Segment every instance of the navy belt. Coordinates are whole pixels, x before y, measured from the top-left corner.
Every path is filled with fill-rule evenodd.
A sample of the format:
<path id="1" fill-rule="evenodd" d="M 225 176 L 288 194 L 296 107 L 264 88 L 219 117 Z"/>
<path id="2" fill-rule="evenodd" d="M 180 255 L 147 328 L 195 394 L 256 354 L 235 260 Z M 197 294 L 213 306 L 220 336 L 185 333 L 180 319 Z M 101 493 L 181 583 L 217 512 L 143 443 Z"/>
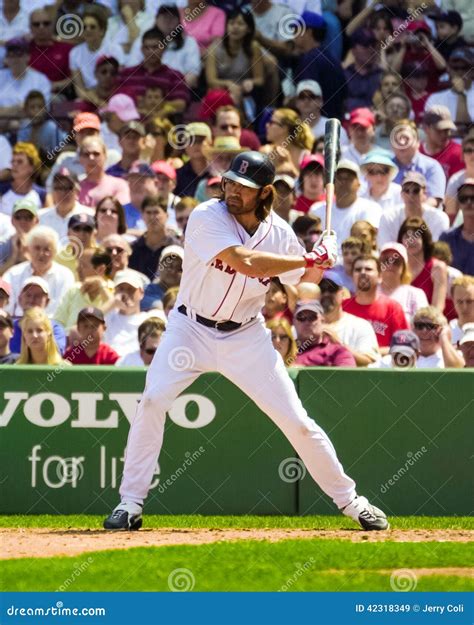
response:
<path id="1" fill-rule="evenodd" d="M 213 320 L 211 320 L 196 314 L 196 321 L 202 325 L 210 328 L 214 328 L 220 331 L 229 332 L 237 329 L 241 327 L 243 323 L 239 323 L 232 321 L 225 321 L 221 322 Z M 178 312 L 187 316 L 187 307 L 183 304 L 178 307 Z"/>

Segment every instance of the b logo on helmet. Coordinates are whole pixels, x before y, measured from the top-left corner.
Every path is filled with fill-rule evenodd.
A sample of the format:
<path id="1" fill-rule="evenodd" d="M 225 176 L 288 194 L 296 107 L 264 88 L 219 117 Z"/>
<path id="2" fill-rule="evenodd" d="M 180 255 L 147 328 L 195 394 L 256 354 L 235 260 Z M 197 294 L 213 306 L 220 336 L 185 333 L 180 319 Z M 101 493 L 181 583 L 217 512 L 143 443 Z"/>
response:
<path id="1" fill-rule="evenodd" d="M 249 166 L 249 161 L 243 159 L 239 168 L 238 173 L 243 174 L 245 174 L 246 173 Z"/>

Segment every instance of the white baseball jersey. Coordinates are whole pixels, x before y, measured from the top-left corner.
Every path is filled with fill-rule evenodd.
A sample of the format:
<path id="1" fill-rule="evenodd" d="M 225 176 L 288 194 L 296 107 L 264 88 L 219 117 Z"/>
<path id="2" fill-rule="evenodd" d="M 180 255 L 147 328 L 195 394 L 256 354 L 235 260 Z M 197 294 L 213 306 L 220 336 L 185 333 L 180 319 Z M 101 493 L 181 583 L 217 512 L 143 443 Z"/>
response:
<path id="1" fill-rule="evenodd" d="M 249 277 L 239 273 L 219 259 L 219 253 L 232 246 L 243 246 L 249 249 L 284 255 L 302 255 L 306 252 L 299 242 L 290 226 L 272 211 L 265 221 L 261 222 L 255 233 L 251 237 L 247 232 L 228 211 L 225 203 L 215 198 L 201 204 L 192 211 L 186 229 L 183 270 L 177 305 L 184 304 L 189 310 L 206 318 L 221 321 L 231 320 L 242 323 L 256 316 L 261 310 L 264 304 L 265 294 L 269 287 L 270 279 Z M 278 276 L 283 284 L 297 284 L 304 273 L 304 267 Z"/>

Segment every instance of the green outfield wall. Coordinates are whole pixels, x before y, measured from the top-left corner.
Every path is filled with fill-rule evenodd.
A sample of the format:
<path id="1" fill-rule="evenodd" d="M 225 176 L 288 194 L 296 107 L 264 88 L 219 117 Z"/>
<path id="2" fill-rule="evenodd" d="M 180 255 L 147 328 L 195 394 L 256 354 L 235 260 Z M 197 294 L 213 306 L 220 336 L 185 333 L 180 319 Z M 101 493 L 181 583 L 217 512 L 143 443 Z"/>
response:
<path id="1" fill-rule="evenodd" d="M 303 369 L 290 372 L 307 411 L 329 434 L 347 471 L 358 483 L 360 491 L 391 514 L 464 515 L 472 512 L 472 486 L 473 394 L 472 374 L 467 371 L 373 371 L 330 369 Z M 103 514 L 116 505 L 128 430 L 144 385 L 145 370 L 108 367 L 55 368 L 0 366 L 0 514 Z M 148 514 L 332 514 L 335 510 L 328 498 L 319 491 L 289 443 L 271 421 L 236 387 L 218 374 L 205 374 L 174 402 L 167 420 L 164 445 L 146 507 Z"/>

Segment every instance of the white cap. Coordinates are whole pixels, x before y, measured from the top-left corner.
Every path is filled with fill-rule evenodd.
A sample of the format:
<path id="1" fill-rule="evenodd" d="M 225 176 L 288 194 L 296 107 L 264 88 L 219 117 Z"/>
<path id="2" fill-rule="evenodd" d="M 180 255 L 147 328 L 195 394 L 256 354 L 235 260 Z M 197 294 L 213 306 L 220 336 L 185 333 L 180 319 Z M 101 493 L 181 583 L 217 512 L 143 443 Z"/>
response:
<path id="1" fill-rule="evenodd" d="M 295 185 L 295 179 L 289 175 L 285 174 L 281 174 L 276 176 L 273 183 L 274 184 L 278 182 L 283 182 L 292 190 L 294 189 Z"/>
<path id="2" fill-rule="evenodd" d="M 380 254 L 386 251 L 396 251 L 403 260 L 406 266 L 408 265 L 408 258 L 407 251 L 404 245 L 400 243 L 396 242 L 386 242 L 380 250 Z"/>
<path id="3" fill-rule="evenodd" d="M 338 162 L 336 169 L 336 172 L 342 170 L 349 170 L 353 172 L 357 175 L 358 178 L 360 178 L 360 169 L 358 165 L 354 162 L 347 159 L 343 159 Z"/>
<path id="4" fill-rule="evenodd" d="M 463 335 L 460 341 L 459 340 L 459 345 L 462 345 L 469 342 L 474 342 L 474 323 L 470 322 L 472 323 L 467 323 L 462 326 L 463 334 Z"/>
<path id="5" fill-rule="evenodd" d="M 314 80 L 309 79 L 301 81 L 297 84 L 296 91 L 296 95 L 298 96 L 304 91 L 309 91 L 318 97 L 322 97 L 322 90 L 320 84 Z"/>
<path id="6" fill-rule="evenodd" d="M 42 278 L 38 276 L 33 276 L 29 278 L 23 283 L 21 290 L 23 291 L 27 286 L 34 285 L 36 285 L 40 287 L 43 291 L 45 294 L 49 295 L 49 286 L 47 282 Z"/>
<path id="7" fill-rule="evenodd" d="M 184 250 L 181 246 L 177 245 L 170 245 L 163 248 L 163 249 L 160 255 L 160 260 L 162 260 L 167 256 L 174 255 L 178 256 L 181 260 L 184 260 Z"/>
<path id="8" fill-rule="evenodd" d="M 128 270 L 118 271 L 114 279 L 114 285 L 117 286 L 121 284 L 128 284 L 133 287 L 136 288 L 144 289 L 144 282 L 138 273 L 133 271 Z"/>

